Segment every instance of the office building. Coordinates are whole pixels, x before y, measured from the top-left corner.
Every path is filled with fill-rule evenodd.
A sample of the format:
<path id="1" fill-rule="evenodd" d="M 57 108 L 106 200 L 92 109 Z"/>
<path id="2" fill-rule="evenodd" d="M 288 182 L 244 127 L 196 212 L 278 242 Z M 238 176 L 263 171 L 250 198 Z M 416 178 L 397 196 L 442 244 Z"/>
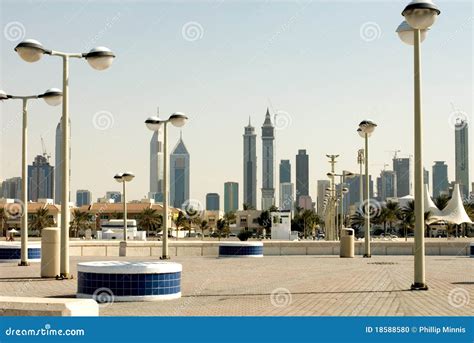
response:
<path id="1" fill-rule="evenodd" d="M 234 212 L 238 210 L 239 206 L 239 186 L 237 182 L 225 182 L 224 185 L 224 211 L 225 213 Z"/>

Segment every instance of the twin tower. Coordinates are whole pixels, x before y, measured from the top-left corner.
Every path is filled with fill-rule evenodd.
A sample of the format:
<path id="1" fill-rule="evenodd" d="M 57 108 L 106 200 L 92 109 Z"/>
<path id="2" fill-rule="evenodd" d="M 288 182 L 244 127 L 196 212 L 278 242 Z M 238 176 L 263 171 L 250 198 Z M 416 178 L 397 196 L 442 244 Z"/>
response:
<path id="1" fill-rule="evenodd" d="M 268 107 L 262 127 L 262 186 L 261 209 L 266 210 L 275 204 L 274 171 L 274 129 Z M 249 208 L 257 209 L 257 167 L 256 144 L 256 137 L 255 128 L 252 126 L 249 117 L 249 124 L 244 128 L 243 143 L 243 162 L 244 184 L 244 204 Z"/>

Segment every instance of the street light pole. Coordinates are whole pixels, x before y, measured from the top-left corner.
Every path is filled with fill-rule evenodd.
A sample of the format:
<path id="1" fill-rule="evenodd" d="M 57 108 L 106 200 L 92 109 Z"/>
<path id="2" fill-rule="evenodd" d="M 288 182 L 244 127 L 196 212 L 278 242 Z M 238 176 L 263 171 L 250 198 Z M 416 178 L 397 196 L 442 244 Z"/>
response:
<path id="1" fill-rule="evenodd" d="M 62 279 L 68 279 L 71 277 L 69 271 L 69 221 L 70 217 L 69 208 L 69 113 L 68 85 L 69 87 L 69 58 L 85 58 L 92 67 L 97 70 L 103 70 L 108 68 L 112 63 L 115 56 L 109 49 L 102 47 L 98 47 L 91 50 L 87 53 L 68 53 L 46 49 L 39 41 L 28 39 L 19 43 L 14 49 L 24 61 L 31 63 L 41 60 L 43 54 L 62 57 L 63 63 L 63 111 L 61 120 L 62 130 L 62 169 L 61 219 L 61 228 L 60 275 Z"/>
<path id="2" fill-rule="evenodd" d="M 364 257 L 369 258 L 371 257 L 370 236 L 370 188 L 369 179 L 368 160 L 369 156 L 368 143 L 368 134 L 366 131 L 365 136 L 365 184 L 366 204 L 365 209 L 366 207 L 365 214 L 365 252 Z"/>
<path id="3" fill-rule="evenodd" d="M 22 156 L 21 160 L 22 178 L 22 190 L 21 195 L 22 209 L 23 213 L 21 215 L 21 253 L 19 266 L 29 266 L 28 257 L 28 182 L 27 167 L 28 119 L 28 100 L 42 98 L 51 106 L 56 106 L 60 104 L 62 100 L 62 92 L 58 89 L 52 88 L 39 95 L 23 96 L 7 95 L 5 92 L 0 90 L 0 100 L 14 99 L 18 99 L 22 100 Z"/>
<path id="4" fill-rule="evenodd" d="M 421 99 L 421 42 L 425 39 L 427 30 L 434 24 L 440 12 L 437 6 L 433 4 L 431 0 L 412 0 L 401 13 L 406 19 L 397 29 L 400 39 L 407 44 L 414 46 L 414 130 L 415 160 L 415 234 L 414 269 L 414 282 L 411 286 L 411 290 L 428 290 L 425 278 L 425 262 L 424 229 L 425 225 L 424 214 L 423 150 L 423 130 L 422 126 L 423 122 Z"/>

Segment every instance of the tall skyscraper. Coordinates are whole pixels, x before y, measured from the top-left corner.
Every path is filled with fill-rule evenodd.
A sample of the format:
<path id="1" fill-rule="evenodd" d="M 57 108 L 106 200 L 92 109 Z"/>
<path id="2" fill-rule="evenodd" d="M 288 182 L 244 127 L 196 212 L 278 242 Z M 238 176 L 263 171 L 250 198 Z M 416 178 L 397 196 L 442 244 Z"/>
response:
<path id="1" fill-rule="evenodd" d="M 256 145 L 256 139 L 255 128 L 251 125 L 250 118 L 249 119 L 248 127 L 247 125 L 244 130 L 243 141 L 243 158 L 244 188 L 243 192 L 244 196 L 243 202 L 248 205 L 256 209 L 257 197 L 256 190 L 257 176 L 256 172 L 257 168 Z"/>
<path id="2" fill-rule="evenodd" d="M 86 205 L 90 205 L 92 201 L 92 195 L 90 191 L 86 190 L 77 190 L 76 193 L 76 206 L 78 207 Z"/>
<path id="3" fill-rule="evenodd" d="M 429 185 L 429 171 L 424 168 L 423 167 L 424 172 L 423 176 L 424 184 Z"/>
<path id="4" fill-rule="evenodd" d="M 306 153 L 306 149 L 299 149 L 296 158 L 296 203 L 299 204 L 299 200 L 300 196 L 309 196 L 309 157 Z"/>
<path id="5" fill-rule="evenodd" d="M 22 186 L 21 177 L 14 177 L 4 180 L 2 183 L 2 192 L 1 197 L 5 198 L 14 199 L 19 199 L 21 196 L 22 190 Z"/>
<path id="6" fill-rule="evenodd" d="M 225 213 L 238 211 L 239 206 L 239 186 L 237 182 L 225 182 L 224 185 L 224 211 Z"/>
<path id="7" fill-rule="evenodd" d="M 32 165 L 28 165 L 28 200 L 35 202 L 39 199 L 53 199 L 54 195 L 54 167 L 50 165 L 46 157 L 41 155 L 37 155 L 34 160 Z"/>
<path id="8" fill-rule="evenodd" d="M 105 197 L 105 198 L 109 200 L 113 200 L 114 203 L 118 203 L 122 202 L 121 192 L 117 191 L 107 191 Z"/>
<path id="9" fill-rule="evenodd" d="M 360 206 L 360 174 L 353 174 L 355 175 L 345 177 L 345 184 L 349 191 L 344 197 L 344 212 L 348 214 L 350 206 L 355 205 Z M 369 198 L 374 198 L 374 185 L 371 174 L 369 176 Z M 364 194 L 363 197 L 365 200 L 365 176 L 363 173 L 362 178 L 362 182 L 364 186 L 363 189 Z"/>
<path id="10" fill-rule="evenodd" d="M 393 158 L 393 170 L 396 174 L 397 186 L 397 197 L 403 197 L 407 195 L 412 194 L 411 189 L 412 191 L 412 186 L 411 169 L 412 171 L 411 162 L 411 158 Z"/>
<path id="11" fill-rule="evenodd" d="M 150 170 L 149 193 L 149 198 L 161 202 L 163 199 L 163 160 L 162 143 L 160 139 L 159 132 L 155 131 L 152 136 L 150 143 Z"/>
<path id="12" fill-rule="evenodd" d="M 290 160 L 281 160 L 280 163 L 279 167 L 279 171 L 280 175 L 279 176 L 279 182 L 282 183 L 287 183 L 291 182 L 291 165 Z"/>
<path id="13" fill-rule="evenodd" d="M 468 140 L 468 122 L 462 119 L 457 119 L 455 126 L 455 178 L 457 183 L 459 183 L 460 190 L 463 197 L 469 197 L 469 163 Z"/>
<path id="14" fill-rule="evenodd" d="M 274 127 L 271 121 L 271 118 L 268 107 L 267 110 L 264 122 L 261 129 L 262 129 L 262 210 L 267 210 L 273 205 L 275 205 L 274 170 Z"/>
<path id="15" fill-rule="evenodd" d="M 279 186 L 279 206 L 280 210 L 288 211 L 293 209 L 294 199 L 294 184 L 290 182 L 282 182 Z"/>
<path id="16" fill-rule="evenodd" d="M 218 193 L 207 193 L 206 196 L 206 210 L 213 211 L 219 211 L 220 209 L 220 197 Z"/>
<path id="17" fill-rule="evenodd" d="M 54 190 L 55 188 L 54 196 L 54 200 L 55 204 L 61 204 L 62 194 L 62 182 L 63 178 L 62 173 L 62 134 L 61 119 L 56 128 L 55 153 L 55 166 L 56 172 L 54 178 Z M 69 145 L 70 149 L 69 154 L 69 160 L 71 160 L 71 132 L 69 132 Z M 71 169 L 69 169 L 69 182 L 71 178 Z M 69 129 L 71 129 L 71 122 L 69 119 Z M 70 200 L 70 193 L 69 195 L 69 202 Z M 68 166 L 71 166 L 70 162 Z"/>
<path id="18" fill-rule="evenodd" d="M 382 170 L 380 176 L 381 177 L 377 179 L 379 183 L 377 188 L 378 192 L 378 197 L 381 201 L 385 201 L 387 198 L 398 197 L 397 188 L 397 176 L 394 171 L 386 170 Z"/>
<path id="19" fill-rule="evenodd" d="M 322 216 L 323 208 L 323 204 L 326 192 L 326 188 L 330 188 L 330 181 L 328 180 L 317 180 L 317 213 Z"/>
<path id="20" fill-rule="evenodd" d="M 188 151 L 181 136 L 179 140 L 172 152 L 170 156 L 170 205 L 176 208 L 181 208 L 186 201 L 189 200 L 190 184 L 190 156 Z"/>
<path id="21" fill-rule="evenodd" d="M 448 194 L 449 189 L 448 172 L 448 167 L 444 161 L 435 161 L 432 168 L 433 178 L 433 184 L 432 188 L 433 198 L 438 197 L 441 193 Z"/>

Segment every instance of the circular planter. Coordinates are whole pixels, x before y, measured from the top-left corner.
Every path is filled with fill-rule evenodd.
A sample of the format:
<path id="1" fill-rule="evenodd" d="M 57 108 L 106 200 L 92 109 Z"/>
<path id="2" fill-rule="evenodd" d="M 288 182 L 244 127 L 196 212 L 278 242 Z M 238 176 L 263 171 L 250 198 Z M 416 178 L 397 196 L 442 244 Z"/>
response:
<path id="1" fill-rule="evenodd" d="M 14 242 L 12 243 L 8 243 L 0 244 L 0 262 L 20 262 L 21 258 L 21 242 Z M 40 244 L 32 243 L 28 243 L 28 262 L 41 262 L 41 248 Z"/>
<path id="2" fill-rule="evenodd" d="M 182 268 L 181 264 L 170 262 L 142 262 L 110 261 L 90 262 L 78 263 L 77 267 L 78 275 L 78 283 L 77 298 L 93 298 L 99 302 L 130 301 L 154 301 L 181 298 L 181 274 Z"/>
<path id="3" fill-rule="evenodd" d="M 227 242 L 219 244 L 219 257 L 263 257 L 263 242 L 251 242 L 241 241 L 239 242 Z"/>

